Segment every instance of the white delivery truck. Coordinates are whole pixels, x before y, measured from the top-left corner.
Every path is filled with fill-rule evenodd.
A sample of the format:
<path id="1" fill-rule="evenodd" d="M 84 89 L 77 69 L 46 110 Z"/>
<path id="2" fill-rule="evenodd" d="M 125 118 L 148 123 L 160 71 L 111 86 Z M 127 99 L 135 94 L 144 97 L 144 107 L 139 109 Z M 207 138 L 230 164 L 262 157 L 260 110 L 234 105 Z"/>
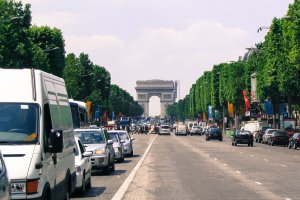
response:
<path id="1" fill-rule="evenodd" d="M 73 192 L 76 183 L 75 160 L 75 156 L 74 152 L 75 146 L 73 127 L 67 92 L 63 79 L 39 70 L 27 69 L 0 69 L 0 148 L 3 154 L 8 173 L 8 177 L 10 182 L 10 189 L 11 199 L 69 199 L 69 195 Z"/>

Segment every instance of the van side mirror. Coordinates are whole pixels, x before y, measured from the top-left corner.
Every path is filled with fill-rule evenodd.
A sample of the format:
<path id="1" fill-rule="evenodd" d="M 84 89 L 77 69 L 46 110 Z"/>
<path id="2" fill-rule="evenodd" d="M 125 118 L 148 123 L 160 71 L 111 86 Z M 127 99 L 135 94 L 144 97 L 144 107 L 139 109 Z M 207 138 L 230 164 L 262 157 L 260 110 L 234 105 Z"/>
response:
<path id="1" fill-rule="evenodd" d="M 50 132 L 50 145 L 48 147 L 49 152 L 52 153 L 61 153 L 63 150 L 63 131 L 61 130 L 53 130 L 53 128 Z"/>

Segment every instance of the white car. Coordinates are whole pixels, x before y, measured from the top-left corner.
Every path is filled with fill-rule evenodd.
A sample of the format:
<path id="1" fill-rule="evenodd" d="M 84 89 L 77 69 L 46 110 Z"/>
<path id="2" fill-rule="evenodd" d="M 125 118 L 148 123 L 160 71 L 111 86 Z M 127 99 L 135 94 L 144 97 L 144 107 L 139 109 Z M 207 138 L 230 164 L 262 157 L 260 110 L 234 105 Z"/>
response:
<path id="1" fill-rule="evenodd" d="M 98 128 L 97 129 L 93 129 L 89 128 L 90 129 L 75 129 L 74 131 L 75 135 L 79 137 L 82 143 L 86 148 L 87 151 L 90 151 L 94 153 L 91 157 L 92 166 L 92 170 L 102 170 L 105 174 L 109 174 L 115 170 L 115 165 L 114 158 L 115 158 L 113 146 L 113 141 L 108 139 L 108 136 L 106 136 L 103 130 Z"/>
<path id="2" fill-rule="evenodd" d="M 160 126 L 159 135 L 170 135 L 170 126 L 168 125 L 162 125 Z"/>
<path id="3" fill-rule="evenodd" d="M 92 169 L 91 160 L 92 152 L 88 152 L 83 145 L 80 140 L 76 135 L 75 137 L 76 148 L 75 157 L 76 179 L 76 191 L 82 194 L 84 193 L 86 189 L 90 189 L 91 187 L 91 173 Z"/>
<path id="4" fill-rule="evenodd" d="M 179 124 L 176 128 L 175 134 L 178 135 L 185 135 L 186 137 L 187 133 L 187 129 L 185 125 L 183 124 Z"/>
<path id="5" fill-rule="evenodd" d="M 108 131 L 108 133 L 109 139 L 113 141 L 113 146 L 115 153 L 115 159 L 119 162 L 124 162 L 124 148 L 123 143 L 126 141 L 121 140 L 121 139 L 117 132 L 115 131 Z"/>
<path id="6" fill-rule="evenodd" d="M 122 141 L 124 141 L 123 145 L 124 147 L 124 155 L 133 156 L 133 140 L 136 138 L 131 137 L 128 133 L 127 131 L 119 130 L 115 130 L 115 132 L 117 132 L 120 137 Z"/>

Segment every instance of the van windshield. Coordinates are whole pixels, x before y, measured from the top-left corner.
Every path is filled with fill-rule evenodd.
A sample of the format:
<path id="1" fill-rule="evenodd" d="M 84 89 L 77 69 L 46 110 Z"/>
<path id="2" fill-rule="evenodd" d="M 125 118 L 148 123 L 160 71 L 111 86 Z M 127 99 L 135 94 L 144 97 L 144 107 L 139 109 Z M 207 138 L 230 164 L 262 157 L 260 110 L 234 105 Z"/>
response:
<path id="1" fill-rule="evenodd" d="M 30 144 L 38 142 L 38 118 L 39 108 L 37 104 L 19 103 L 0 103 L 0 144 Z"/>

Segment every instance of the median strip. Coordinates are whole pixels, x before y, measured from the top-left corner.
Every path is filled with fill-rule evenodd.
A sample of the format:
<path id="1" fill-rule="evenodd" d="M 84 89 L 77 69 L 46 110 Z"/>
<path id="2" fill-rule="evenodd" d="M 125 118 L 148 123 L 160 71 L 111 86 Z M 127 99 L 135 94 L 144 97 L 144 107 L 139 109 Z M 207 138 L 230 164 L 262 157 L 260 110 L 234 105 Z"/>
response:
<path id="1" fill-rule="evenodd" d="M 121 200 L 126 192 L 129 186 L 133 180 L 134 177 L 144 161 L 148 154 L 155 140 L 158 135 L 156 135 L 149 146 L 148 147 L 143 155 L 141 159 L 129 175 L 118 190 L 111 200 Z"/>

